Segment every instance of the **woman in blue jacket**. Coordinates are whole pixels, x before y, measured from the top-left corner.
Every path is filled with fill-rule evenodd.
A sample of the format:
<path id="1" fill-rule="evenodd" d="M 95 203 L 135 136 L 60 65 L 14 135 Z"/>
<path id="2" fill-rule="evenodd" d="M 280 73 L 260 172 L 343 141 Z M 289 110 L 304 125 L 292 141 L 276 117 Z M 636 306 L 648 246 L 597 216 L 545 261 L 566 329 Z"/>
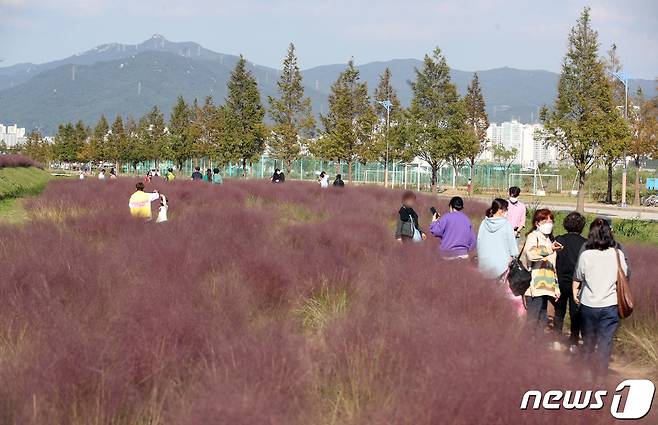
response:
<path id="1" fill-rule="evenodd" d="M 513 258 L 517 256 L 519 252 L 515 237 L 515 233 L 511 225 L 506 218 L 508 203 L 505 199 L 495 198 L 490 208 L 486 212 L 486 216 L 480 224 L 477 241 L 477 250 L 479 270 L 487 277 L 496 278 L 502 278 L 508 269 L 509 264 Z"/>

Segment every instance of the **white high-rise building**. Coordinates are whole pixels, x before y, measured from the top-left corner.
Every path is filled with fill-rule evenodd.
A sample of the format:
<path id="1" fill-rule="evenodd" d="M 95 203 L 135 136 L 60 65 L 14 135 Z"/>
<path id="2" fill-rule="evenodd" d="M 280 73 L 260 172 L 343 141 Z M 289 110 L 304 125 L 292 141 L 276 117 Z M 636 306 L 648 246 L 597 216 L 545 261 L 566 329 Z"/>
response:
<path id="1" fill-rule="evenodd" d="M 26 132 L 25 128 L 19 128 L 16 124 L 7 126 L 0 124 L 0 143 L 4 143 L 7 148 L 11 148 L 25 141 L 25 136 Z"/>
<path id="2" fill-rule="evenodd" d="M 532 168 L 541 163 L 557 163 L 557 157 L 555 148 L 545 146 L 539 132 L 543 127 L 539 124 L 523 124 L 513 119 L 511 122 L 504 122 L 500 124 L 492 123 L 487 130 L 487 137 L 490 142 L 489 148 L 482 154 L 482 159 L 490 161 L 494 160 L 491 146 L 497 144 L 504 146 L 506 149 L 517 148 L 517 163 L 526 168 Z"/>

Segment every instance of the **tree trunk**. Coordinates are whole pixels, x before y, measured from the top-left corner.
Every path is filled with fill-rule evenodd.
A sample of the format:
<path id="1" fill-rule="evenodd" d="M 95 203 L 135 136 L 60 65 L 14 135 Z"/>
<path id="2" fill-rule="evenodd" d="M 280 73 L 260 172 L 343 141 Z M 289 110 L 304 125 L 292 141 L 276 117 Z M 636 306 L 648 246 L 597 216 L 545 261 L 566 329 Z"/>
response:
<path id="1" fill-rule="evenodd" d="M 436 165 L 432 164 L 431 165 L 431 192 L 433 195 L 436 191 L 437 183 L 437 171 L 438 167 Z"/>
<path id="2" fill-rule="evenodd" d="M 638 206 L 640 205 L 640 168 L 641 170 L 640 162 L 637 158 L 635 161 L 635 168 L 634 191 L 634 198 L 633 205 Z"/>
<path id="3" fill-rule="evenodd" d="M 584 171 L 578 170 L 578 187 L 577 202 L 576 211 L 584 215 L 584 208 L 585 188 L 584 190 L 586 176 Z"/>
<path id="4" fill-rule="evenodd" d="M 352 182 L 352 164 L 352 160 L 348 161 L 348 180 L 351 184 Z"/>
<path id="5" fill-rule="evenodd" d="M 243 157 L 242 162 L 243 178 L 245 179 L 247 178 L 246 169 L 246 158 L 244 158 Z"/>
<path id="6" fill-rule="evenodd" d="M 388 187 L 389 173 L 388 167 L 388 163 L 385 163 L 384 176 L 384 187 L 386 188 Z"/>
<path id="7" fill-rule="evenodd" d="M 455 189 L 456 189 L 457 173 L 457 168 L 456 164 L 453 164 L 453 168 L 452 183 L 452 188 Z"/>
<path id="8" fill-rule="evenodd" d="M 473 180 L 474 174 L 474 168 L 475 158 L 471 158 L 470 163 L 470 173 L 469 177 L 470 181 L 470 184 L 467 189 L 468 189 L 468 195 L 471 196 L 473 192 L 473 186 L 474 178 Z"/>
<path id="9" fill-rule="evenodd" d="M 290 175 L 292 172 L 292 161 L 290 160 L 286 160 L 285 162 L 286 174 L 290 176 Z"/>
<path id="10" fill-rule="evenodd" d="M 612 193 L 613 189 L 613 164 L 608 162 L 607 167 L 607 189 L 605 203 L 610 204 L 614 203 L 613 202 L 613 197 Z"/>

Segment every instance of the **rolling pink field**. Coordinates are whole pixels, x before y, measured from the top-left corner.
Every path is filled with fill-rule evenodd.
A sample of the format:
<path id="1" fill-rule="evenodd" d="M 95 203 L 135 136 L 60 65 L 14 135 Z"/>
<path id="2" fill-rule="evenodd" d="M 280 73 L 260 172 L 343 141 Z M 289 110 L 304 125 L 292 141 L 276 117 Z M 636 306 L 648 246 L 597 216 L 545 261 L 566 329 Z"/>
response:
<path id="1" fill-rule="evenodd" d="M 586 380 L 582 364 L 530 341 L 500 285 L 480 278 L 472 263 L 445 262 L 438 258 L 436 239 L 415 246 L 397 244 L 391 236 L 401 193 L 377 188 L 351 188 L 321 191 L 315 184 L 230 181 L 221 186 L 183 181 L 147 185 L 147 191 L 158 187 L 170 200 L 169 223 L 144 223 L 130 218 L 127 205 L 135 182 L 127 178 L 114 181 L 62 181 L 52 183 L 43 195 L 26 203 L 32 220 L 21 226 L 0 226 L 0 424 L 507 424 L 612 424 L 609 411 L 520 411 L 521 395 L 529 389 L 611 389 L 625 377 L 615 376 L 603 384 Z M 634 321 L 658 323 L 658 248 L 629 246 L 637 303 Z M 445 212 L 447 199 L 418 198 L 422 226 L 427 230 L 430 204 Z M 486 206 L 467 202 L 467 214 L 482 217 Z"/>

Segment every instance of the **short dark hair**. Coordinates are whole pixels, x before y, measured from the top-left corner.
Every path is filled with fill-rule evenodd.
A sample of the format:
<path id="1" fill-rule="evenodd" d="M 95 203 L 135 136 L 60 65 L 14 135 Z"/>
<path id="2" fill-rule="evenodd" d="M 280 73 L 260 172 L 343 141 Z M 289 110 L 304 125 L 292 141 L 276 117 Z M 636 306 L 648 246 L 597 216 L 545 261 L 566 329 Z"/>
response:
<path id="1" fill-rule="evenodd" d="M 135 187 L 136 187 L 137 190 L 142 191 L 144 190 L 145 186 L 143 182 L 138 182 Z"/>
<path id="2" fill-rule="evenodd" d="M 219 174 L 220 171 L 219 168 L 215 167 L 213 170 L 214 175 L 215 174 Z"/>
<path id="3" fill-rule="evenodd" d="M 460 196 L 455 196 L 454 198 L 453 196 L 449 202 L 449 206 L 453 208 L 454 210 L 458 211 L 462 210 L 464 206 L 463 200 Z"/>
<path id="4" fill-rule="evenodd" d="M 200 167 L 198 166 L 196 166 L 194 167 L 195 171 L 200 171 Z"/>
<path id="5" fill-rule="evenodd" d="M 338 180 L 342 179 L 342 175 L 341 174 L 337 174 L 336 177 L 337 181 Z"/>
<path id="6" fill-rule="evenodd" d="M 511 197 L 517 197 L 520 195 L 521 191 L 521 189 L 520 188 L 516 186 L 511 186 L 513 187 L 510 187 L 508 192 Z"/>
<path id="7" fill-rule="evenodd" d="M 414 192 L 410 190 L 407 190 L 403 192 L 402 197 L 402 201 L 403 203 L 408 200 L 412 199 L 416 199 L 416 196 Z"/>
<path id="8" fill-rule="evenodd" d="M 613 236 L 611 227 L 609 223 L 605 218 L 597 217 L 591 224 L 587 242 L 586 245 L 586 249 L 590 249 L 605 250 L 611 247 L 616 247 L 616 243 Z"/>
<path id="9" fill-rule="evenodd" d="M 586 222 L 586 218 L 581 214 L 575 211 L 568 214 L 564 219 L 563 223 L 563 227 L 569 232 L 578 233 L 582 233 Z"/>

